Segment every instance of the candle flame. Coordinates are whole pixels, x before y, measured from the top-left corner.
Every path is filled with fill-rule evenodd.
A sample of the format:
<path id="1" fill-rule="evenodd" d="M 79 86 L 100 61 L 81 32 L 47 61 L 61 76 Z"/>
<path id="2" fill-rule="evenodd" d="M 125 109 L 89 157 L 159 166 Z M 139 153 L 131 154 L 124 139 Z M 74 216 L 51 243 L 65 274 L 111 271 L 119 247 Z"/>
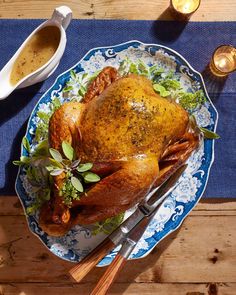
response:
<path id="1" fill-rule="evenodd" d="M 180 12 L 186 14 L 186 13 L 190 13 L 194 12 L 197 8 L 200 2 L 200 0 L 173 0 L 172 3 L 175 9 Z"/>

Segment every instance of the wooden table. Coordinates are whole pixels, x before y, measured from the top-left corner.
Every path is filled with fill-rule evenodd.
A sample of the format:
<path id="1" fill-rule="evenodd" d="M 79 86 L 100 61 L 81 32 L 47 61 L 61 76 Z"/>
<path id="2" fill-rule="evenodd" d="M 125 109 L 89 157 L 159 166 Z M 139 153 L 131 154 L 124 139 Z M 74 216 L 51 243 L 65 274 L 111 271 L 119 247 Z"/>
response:
<path id="1" fill-rule="evenodd" d="M 122 294 L 195 295 L 215 295 L 219 294 L 236 295 L 236 200 L 231 201 L 211 199 L 207 202 L 202 200 L 187 218 L 180 229 L 162 242 L 144 259 L 129 262 L 113 287 L 110 294 Z M 104 271 L 102 268 L 97 268 L 79 284 L 74 283 L 67 273 L 73 264 L 59 259 L 49 252 L 35 236 L 28 229 L 21 206 L 17 197 L 0 197 L 0 294 L 29 295 L 54 294 L 61 295 L 87 294 Z M 49 18 L 54 7 L 65 4 L 69 5 L 73 9 L 74 18 L 159 19 L 172 19 L 167 9 L 168 1 L 119 0 L 55 1 L 0 0 L 0 18 Z M 191 20 L 196 21 L 236 21 L 236 0 L 203 0 L 199 10 L 193 16 Z"/>

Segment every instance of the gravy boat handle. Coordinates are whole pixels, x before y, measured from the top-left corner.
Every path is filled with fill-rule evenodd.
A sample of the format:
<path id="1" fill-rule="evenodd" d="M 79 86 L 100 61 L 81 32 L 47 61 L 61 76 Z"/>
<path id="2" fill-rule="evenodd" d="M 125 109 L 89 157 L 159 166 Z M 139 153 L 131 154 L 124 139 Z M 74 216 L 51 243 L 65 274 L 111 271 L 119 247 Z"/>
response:
<path id="1" fill-rule="evenodd" d="M 55 8 L 55 9 L 52 15 L 51 20 L 52 21 L 58 23 L 60 25 L 66 30 L 68 26 L 69 25 L 72 18 L 72 10 L 67 6 L 62 6 Z"/>

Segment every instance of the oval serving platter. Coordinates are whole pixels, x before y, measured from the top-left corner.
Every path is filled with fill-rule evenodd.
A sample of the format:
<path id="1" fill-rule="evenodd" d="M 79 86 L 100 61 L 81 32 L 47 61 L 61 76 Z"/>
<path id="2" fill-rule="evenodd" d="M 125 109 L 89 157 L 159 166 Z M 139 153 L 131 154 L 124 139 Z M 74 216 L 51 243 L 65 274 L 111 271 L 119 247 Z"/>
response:
<path id="1" fill-rule="evenodd" d="M 207 93 L 201 74 L 194 70 L 184 58 L 180 54 L 169 48 L 160 45 L 152 44 L 147 44 L 137 41 L 132 41 L 115 46 L 96 48 L 91 50 L 73 67 L 59 76 L 53 85 L 41 98 L 35 107 L 30 117 L 26 131 L 26 135 L 32 147 L 34 144 L 36 127 L 40 122 L 38 115 L 38 111 L 49 112 L 51 102 L 56 97 L 61 103 L 79 98 L 78 94 L 82 96 L 84 92 L 83 82 L 86 84 L 87 79 L 106 66 L 112 66 L 118 68 L 123 60 L 128 59 L 134 63 L 140 60 L 147 66 L 156 65 L 167 72 L 172 71 L 177 75 L 182 86 L 185 90 L 192 91 L 202 90 L 206 97 L 206 102 L 194 112 L 195 117 L 199 126 L 215 131 L 217 126 L 218 114 Z M 204 140 L 199 149 L 192 154 L 188 161 L 188 167 L 179 180 L 176 187 L 162 205 L 132 253 L 129 259 L 137 259 L 145 257 L 161 240 L 180 226 L 183 221 L 200 199 L 205 189 L 210 171 L 214 158 L 214 140 Z M 106 236 L 103 232 L 93 236 L 89 229 L 78 225 L 74 227 L 63 237 L 51 237 L 41 230 L 38 224 L 38 213 L 34 215 L 26 215 L 28 223 L 30 229 L 52 253 L 63 259 L 74 262 L 78 262 L 100 243 Z M 20 166 L 16 181 L 16 191 L 21 202 L 25 210 L 33 201 L 34 195 L 28 182 L 24 169 Z M 104 266 L 110 264 L 120 247 L 117 247 L 98 264 L 98 266 Z M 22 144 L 21 151 L 21 156 L 27 156 L 27 152 Z"/>

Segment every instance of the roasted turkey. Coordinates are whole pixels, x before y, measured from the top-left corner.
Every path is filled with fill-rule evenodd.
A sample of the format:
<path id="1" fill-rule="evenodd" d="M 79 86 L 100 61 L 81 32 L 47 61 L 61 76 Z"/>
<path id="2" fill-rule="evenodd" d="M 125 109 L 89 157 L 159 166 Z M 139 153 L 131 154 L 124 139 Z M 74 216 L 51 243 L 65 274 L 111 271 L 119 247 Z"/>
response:
<path id="1" fill-rule="evenodd" d="M 82 102 L 71 102 L 63 104 L 51 117 L 49 127 L 49 138 L 50 146 L 60 151 L 62 142 L 66 141 L 73 146 L 82 163 L 93 162 L 92 170 L 101 176 L 102 180 L 94 185 L 78 200 L 73 201 L 72 205 L 69 209 L 63 202 L 63 197 L 59 196 L 58 192 L 64 181 L 64 174 L 54 177 L 54 187 L 52 199 L 42 207 L 40 217 L 40 224 L 43 230 L 52 235 L 57 236 L 65 234 L 74 224 L 88 225 L 116 215 L 130 208 L 142 200 L 152 187 L 158 186 L 168 175 L 186 161 L 193 150 L 197 148 L 199 141 L 198 133 L 192 124 L 188 114 L 179 104 L 162 97 L 154 91 L 151 81 L 143 76 L 132 74 L 120 78 L 115 68 L 106 67 L 90 85 Z"/>

